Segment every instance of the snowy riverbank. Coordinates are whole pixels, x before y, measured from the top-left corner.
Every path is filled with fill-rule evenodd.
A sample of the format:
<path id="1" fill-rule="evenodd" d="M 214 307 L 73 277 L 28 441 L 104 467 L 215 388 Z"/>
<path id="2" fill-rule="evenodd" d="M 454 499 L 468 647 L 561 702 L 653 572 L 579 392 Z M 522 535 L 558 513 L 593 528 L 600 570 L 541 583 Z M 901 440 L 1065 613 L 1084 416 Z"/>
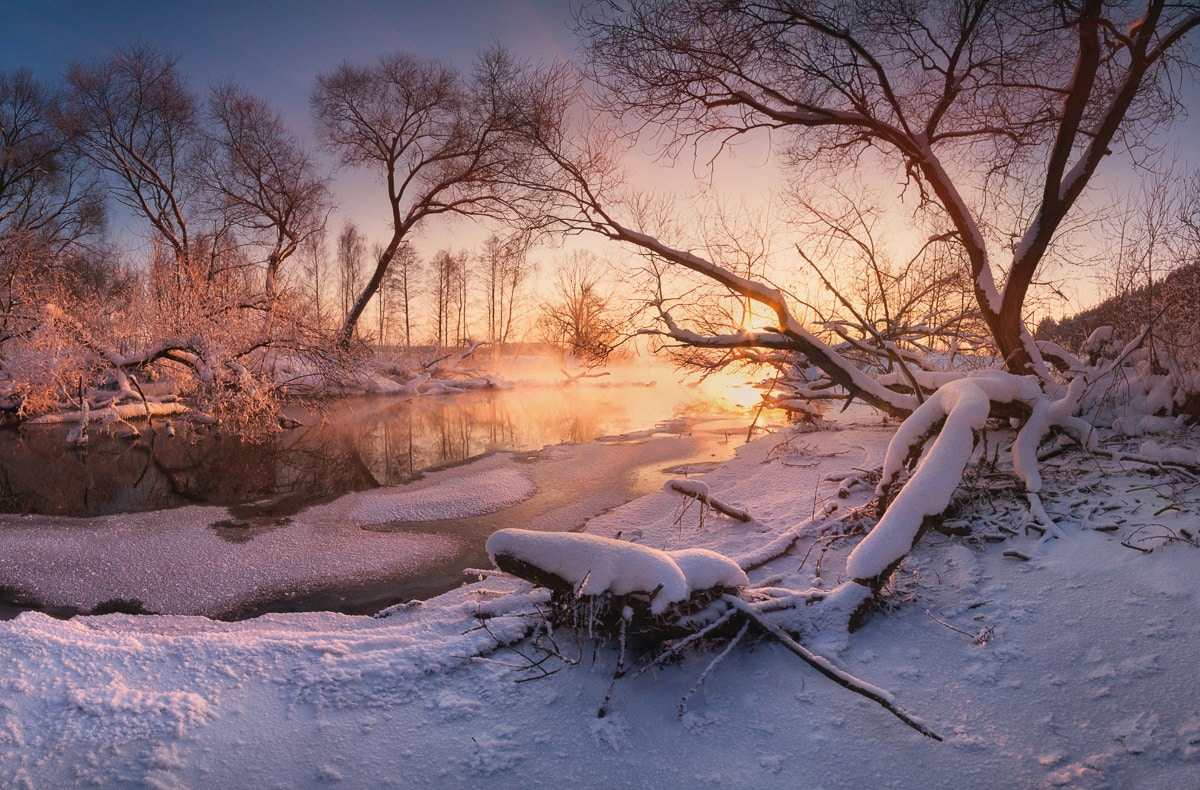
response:
<path id="1" fill-rule="evenodd" d="M 893 693 L 898 703 L 946 736 L 943 744 L 921 737 L 877 707 L 828 682 L 774 642 L 744 646 L 725 658 L 677 719 L 677 706 L 713 656 L 703 653 L 617 684 L 608 717 L 594 716 L 611 678 L 616 652 L 584 645 L 580 663 L 530 683 L 518 652 L 490 646 L 525 634 L 535 598 L 513 580 L 491 578 L 379 619 L 328 614 L 269 615 L 246 622 L 222 623 L 196 617 L 111 615 L 60 621 L 27 612 L 0 629 L 0 786 L 305 787 L 338 784 L 348 787 L 965 787 L 1186 787 L 1200 774 L 1200 706 L 1194 695 L 1195 656 L 1200 655 L 1200 550 L 1186 541 L 1146 540 L 1149 530 L 1195 530 L 1197 492 L 1160 488 L 1134 464 L 1074 455 L 1047 462 L 1045 503 L 1065 537 L 1046 541 L 1022 533 L 995 544 L 977 538 L 997 525 L 1020 530 L 1019 509 L 1004 504 L 975 521 L 976 538 L 927 536 L 894 578 L 893 612 L 875 614 L 858 633 L 813 644 L 848 671 Z M 709 513 L 700 527 L 697 503 L 682 511 L 681 497 L 660 491 L 590 521 L 588 531 L 670 550 L 695 545 L 745 560 L 817 513 L 864 503 L 870 492 L 855 488 L 843 499 L 829 477 L 879 465 L 892 430 L 866 415 L 825 433 L 763 436 L 703 479 L 715 496 L 751 511 L 751 525 Z M 801 540 L 791 552 L 750 573 L 752 584 L 811 573 L 819 556 L 825 582 L 836 582 L 846 551 Z M 564 656 L 578 654 L 569 636 L 561 636 Z M 476 614 L 493 615 L 481 629 Z"/>

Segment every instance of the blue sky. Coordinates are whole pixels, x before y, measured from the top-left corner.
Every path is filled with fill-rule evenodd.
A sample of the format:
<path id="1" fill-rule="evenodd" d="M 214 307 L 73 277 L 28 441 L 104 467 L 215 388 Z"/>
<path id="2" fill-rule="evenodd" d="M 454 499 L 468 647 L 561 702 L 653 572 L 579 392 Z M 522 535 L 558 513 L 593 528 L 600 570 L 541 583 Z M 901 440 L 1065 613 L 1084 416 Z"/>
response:
<path id="1" fill-rule="evenodd" d="M 481 46 L 498 41 L 522 56 L 533 58 L 571 57 L 574 47 L 569 3 L 564 0 L 346 0 L 338 3 L 315 0 L 200 0 L 191 3 L 118 0 L 19 2 L 0 0 L 0 70 L 27 67 L 44 80 L 54 80 L 73 61 L 106 58 L 117 45 L 143 40 L 179 56 L 181 69 L 199 94 L 215 81 L 231 78 L 281 109 L 296 132 L 311 139 L 309 98 L 316 76 L 347 60 L 360 64 L 397 49 L 432 56 L 466 69 Z M 332 217 L 331 233 L 335 235 L 344 220 L 351 217 L 375 239 L 385 234 L 386 211 L 373 174 L 340 172 L 334 187 L 342 209 Z"/>
<path id="2" fill-rule="evenodd" d="M 179 56 L 183 70 L 199 89 L 215 80 L 231 77 L 280 106 L 299 125 L 307 124 L 308 98 L 315 76 L 346 60 L 362 62 L 401 48 L 466 66 L 482 44 L 498 40 L 521 54 L 535 57 L 573 54 L 569 3 L 549 0 L 391 0 L 348 0 L 341 2 L 258 0 L 200 0 L 194 3 L 109 0 L 46 2 L 0 2 L 0 66 L 25 66 L 46 79 L 60 73 L 72 61 L 106 57 L 117 44 L 144 39 Z"/>

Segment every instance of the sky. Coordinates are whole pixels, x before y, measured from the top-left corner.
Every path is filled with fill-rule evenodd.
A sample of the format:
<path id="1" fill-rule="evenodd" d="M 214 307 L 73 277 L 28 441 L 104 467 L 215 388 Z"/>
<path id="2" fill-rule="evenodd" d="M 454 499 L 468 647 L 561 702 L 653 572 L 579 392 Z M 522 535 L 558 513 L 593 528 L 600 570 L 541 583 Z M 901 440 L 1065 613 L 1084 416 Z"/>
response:
<path id="1" fill-rule="evenodd" d="M 481 46 L 495 39 L 528 56 L 569 56 L 574 48 L 568 3 L 549 0 L 417 0 L 321 2 L 317 0 L 250 0 L 246 2 L 215 0 L 194 3 L 109 1 L 19 2 L 0 0 L 0 54 L 4 66 L 25 65 L 43 77 L 59 74 L 70 61 L 105 58 L 116 45 L 141 39 L 180 55 L 183 70 L 199 86 L 232 76 L 252 91 L 277 103 L 297 125 L 307 125 L 309 96 L 315 76 L 347 60 L 366 62 L 381 54 L 401 49 L 465 65 Z"/>
<path id="2" fill-rule="evenodd" d="M 53 80 L 72 62 L 106 58 L 117 45 L 144 40 L 173 53 L 197 93 L 216 81 L 232 78 L 282 111 L 293 130 L 312 140 L 309 99 L 316 76 L 345 62 L 366 63 L 385 53 L 402 50 L 440 59 L 466 69 L 480 48 L 497 41 L 526 58 L 572 57 L 575 39 L 569 28 L 571 6 L 564 0 L 347 0 L 335 3 L 316 0 L 203 0 L 194 3 L 117 0 L 18 2 L 0 0 L 0 69 L 27 67 L 42 79 Z M 333 188 L 340 206 L 331 219 L 331 236 L 351 218 L 375 241 L 386 231 L 386 202 L 373 173 L 339 172 Z M 462 238 L 462 222 L 458 223 L 455 238 Z"/>
<path id="3" fill-rule="evenodd" d="M 520 56 L 535 59 L 574 56 L 577 41 L 571 29 L 571 3 L 566 0 L 352 0 L 337 3 L 314 0 L 216 0 L 191 3 L 118 0 L 19 2 L 0 0 L 0 70 L 26 66 L 43 79 L 54 80 L 73 60 L 101 59 L 120 44 L 144 40 L 178 55 L 181 67 L 199 93 L 215 81 L 232 78 L 282 111 L 294 130 L 312 140 L 309 98 L 316 76 L 346 61 L 365 63 L 386 52 L 403 50 L 437 58 L 466 69 L 482 46 L 498 41 Z M 376 242 L 388 232 L 386 206 L 377 177 L 368 172 L 340 171 L 332 185 L 339 205 L 330 221 L 331 236 L 348 220 L 354 220 Z M 757 144 L 732 161 L 721 161 L 717 181 L 732 192 L 730 203 L 756 202 L 783 182 L 764 146 Z M 475 247 L 487 233 L 466 221 L 451 222 L 442 217 L 416 237 L 417 250 L 427 257 L 443 246 Z M 1186 159 L 1200 163 L 1200 89 L 1193 81 L 1184 88 L 1192 114 L 1169 134 Z M 656 170 L 649 160 L 639 160 L 634 177 L 659 187 L 683 189 L 691 173 Z"/>

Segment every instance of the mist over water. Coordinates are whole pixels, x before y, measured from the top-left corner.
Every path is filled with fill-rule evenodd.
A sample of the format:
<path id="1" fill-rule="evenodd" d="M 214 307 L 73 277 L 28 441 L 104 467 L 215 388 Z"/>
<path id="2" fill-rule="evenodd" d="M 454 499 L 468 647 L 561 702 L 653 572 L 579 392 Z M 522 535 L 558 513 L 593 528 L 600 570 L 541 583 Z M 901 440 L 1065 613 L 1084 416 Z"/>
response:
<path id="1" fill-rule="evenodd" d="M 529 451 L 556 444 L 589 442 L 599 437 L 643 431 L 674 420 L 743 412 L 722 394 L 736 380 L 714 380 L 690 385 L 672 368 L 647 360 L 615 366 L 565 386 L 560 366 L 542 358 L 526 357 L 509 363 L 498 375 L 517 384 L 513 388 L 403 400 L 385 397 L 354 399 L 318 407 L 291 406 L 287 414 L 301 424 L 265 443 L 251 445 L 177 424 L 175 437 L 169 437 L 161 421 L 134 442 L 94 429 L 87 449 L 70 447 L 64 439 L 71 426 L 26 427 L 20 431 L 0 431 L 0 512 L 85 516 L 164 509 L 191 504 L 241 506 L 262 501 L 279 510 L 291 510 L 347 493 L 412 481 L 426 471 L 500 451 Z"/>
<path id="2" fill-rule="evenodd" d="M 182 430 L 170 439 L 161 425 L 135 443 L 93 439 L 86 453 L 65 449 L 64 430 L 9 432 L 0 439 L 0 482 L 8 512 L 48 514 L 43 516 L 0 515 L 0 618 L 31 608 L 54 613 L 118 611 L 193 614 L 235 619 L 273 611 L 331 610 L 365 614 L 399 601 L 435 595 L 463 582 L 462 568 L 487 566 L 484 542 L 498 528 L 578 531 L 593 517 L 661 487 L 666 479 L 701 472 L 729 459 L 745 438 L 751 413 L 730 408 L 720 394 L 731 384 L 734 395 L 743 395 L 736 382 L 711 380 L 702 387 L 647 375 L 651 368 L 637 365 L 605 377 L 560 386 L 563 374 L 521 378 L 516 387 L 445 397 L 354 399 L 322 411 L 299 409 L 292 415 L 305 424 L 255 448 Z M 498 475 L 528 479 L 528 497 L 475 515 L 404 522 L 403 517 L 360 515 L 373 496 L 453 498 Z M 193 502 L 210 506 L 160 510 Z M 61 514 L 99 517 L 64 519 Z"/>

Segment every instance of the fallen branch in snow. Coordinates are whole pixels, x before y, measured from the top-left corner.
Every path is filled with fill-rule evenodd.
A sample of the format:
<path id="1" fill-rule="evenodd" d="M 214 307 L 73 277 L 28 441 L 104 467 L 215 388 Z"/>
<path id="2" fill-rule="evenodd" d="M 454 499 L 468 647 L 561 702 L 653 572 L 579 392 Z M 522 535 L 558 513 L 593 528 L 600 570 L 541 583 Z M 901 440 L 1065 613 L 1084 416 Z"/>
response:
<path id="1" fill-rule="evenodd" d="M 1122 546 L 1144 553 L 1149 553 L 1154 549 L 1138 544 L 1143 544 L 1150 541 L 1158 541 L 1160 546 L 1180 542 L 1195 547 L 1200 547 L 1200 539 L 1185 530 L 1178 532 L 1159 524 L 1144 524 L 1135 530 L 1121 542 Z M 1154 528 L 1161 531 L 1153 532 Z"/>
<path id="2" fill-rule="evenodd" d="M 597 373 L 589 372 L 585 372 L 573 375 L 564 370 L 561 370 L 565 380 L 558 385 L 564 388 L 580 380 L 605 377 L 610 375 L 610 371 L 605 371 Z"/>
<path id="3" fill-rule="evenodd" d="M 1200 464 L 1183 462 L 1148 456 L 1142 454 L 1111 450 L 1096 447 L 1093 452 L 1110 458 L 1118 462 L 1125 461 L 1142 464 L 1161 469 L 1169 468 L 1186 473 L 1194 479 L 1200 474 Z"/>
<path id="4" fill-rule="evenodd" d="M 860 534 L 863 530 L 863 512 L 859 509 L 852 509 L 835 518 L 825 515 L 815 516 L 789 529 L 767 544 L 754 550 L 738 556 L 734 559 L 744 571 L 751 571 L 789 553 L 799 540 L 806 537 L 819 538 L 826 535 L 845 535 Z"/>
<path id="5" fill-rule="evenodd" d="M 512 644 L 506 644 L 493 633 L 485 621 L 480 621 L 480 626 L 496 639 L 497 645 L 513 653 L 520 659 L 521 663 L 507 662 L 483 656 L 475 656 L 474 660 L 498 665 L 527 672 L 539 673 L 517 679 L 517 684 L 545 678 L 557 673 L 566 667 L 577 665 L 583 656 L 583 648 L 576 633 L 571 632 L 575 638 L 576 655 L 572 657 L 566 655 L 555 640 L 542 609 L 538 606 L 537 610 L 542 616 L 541 628 L 534 631 L 531 646 L 540 656 L 531 655 Z M 552 660 L 558 661 L 558 666 L 547 668 L 546 664 Z"/>
<path id="6" fill-rule="evenodd" d="M 748 619 L 726 646 L 705 668 L 677 706 L 677 718 L 682 718 L 686 712 L 687 703 L 691 698 L 703 685 L 707 678 L 716 668 L 740 643 L 748 631 L 750 622 Z"/>
<path id="7" fill-rule="evenodd" d="M 112 405 L 101 409 L 90 409 L 85 413 L 81 410 L 59 412 L 40 416 L 29 421 L 30 425 L 44 425 L 68 423 L 77 423 L 86 418 L 89 423 L 116 421 L 125 421 L 144 418 L 148 412 L 154 416 L 168 416 L 189 411 L 188 407 L 176 401 L 163 403 L 150 401 L 146 403 L 128 403 Z"/>
<path id="8" fill-rule="evenodd" d="M 731 518 L 745 523 L 753 520 L 752 516 L 744 509 L 729 505 L 712 496 L 708 485 L 702 481 L 671 479 L 664 484 L 664 489 L 697 500 L 703 505 Z"/>
<path id="9" fill-rule="evenodd" d="M 486 341 L 469 341 L 467 347 L 457 352 L 451 351 L 441 356 L 424 363 L 422 367 L 434 376 L 444 376 L 448 374 L 465 374 L 474 371 L 467 371 L 459 368 L 459 365 L 469 357 L 473 355 L 475 351 L 481 347 L 491 344 L 495 341 L 484 340 Z"/>
<path id="10" fill-rule="evenodd" d="M 545 619 L 577 629 L 582 623 L 594 637 L 593 626 L 599 626 L 601 636 L 614 636 L 619 640 L 616 670 L 597 715 L 605 716 L 617 681 L 624 676 L 628 634 L 659 635 L 659 643 L 671 632 L 685 645 L 733 620 L 726 609 L 713 607 L 719 600 L 776 638 L 789 650 L 840 685 L 879 704 L 909 726 L 928 737 L 943 740 L 936 732 L 898 708 L 889 693 L 850 675 L 796 642 L 790 635 L 730 589 L 746 585 L 745 575 L 729 558 L 699 549 L 665 552 L 625 542 L 583 534 L 545 533 L 508 529 L 493 534 L 486 547 L 497 568 L 552 590 L 552 607 Z M 744 622 L 730 644 L 709 664 L 680 704 L 681 714 L 691 696 L 746 632 Z M 852 605 L 863 596 L 853 590 L 844 595 L 829 597 Z M 529 661 L 529 665 L 543 672 L 541 661 Z"/>
<path id="11" fill-rule="evenodd" d="M 984 627 L 978 632 L 974 634 L 956 627 L 932 614 L 930 610 L 926 608 L 925 612 L 932 620 L 950 630 L 954 631 L 967 637 L 977 646 L 983 646 L 989 641 L 994 638 L 994 627 Z"/>
<path id="12" fill-rule="evenodd" d="M 940 742 L 944 739 L 922 722 L 901 710 L 895 703 L 891 694 L 838 668 L 826 659 L 812 652 L 796 641 L 785 631 L 760 614 L 752 605 L 735 596 L 725 595 L 723 599 L 777 639 L 782 645 L 829 679 L 849 690 L 877 703 L 919 733 Z"/>

